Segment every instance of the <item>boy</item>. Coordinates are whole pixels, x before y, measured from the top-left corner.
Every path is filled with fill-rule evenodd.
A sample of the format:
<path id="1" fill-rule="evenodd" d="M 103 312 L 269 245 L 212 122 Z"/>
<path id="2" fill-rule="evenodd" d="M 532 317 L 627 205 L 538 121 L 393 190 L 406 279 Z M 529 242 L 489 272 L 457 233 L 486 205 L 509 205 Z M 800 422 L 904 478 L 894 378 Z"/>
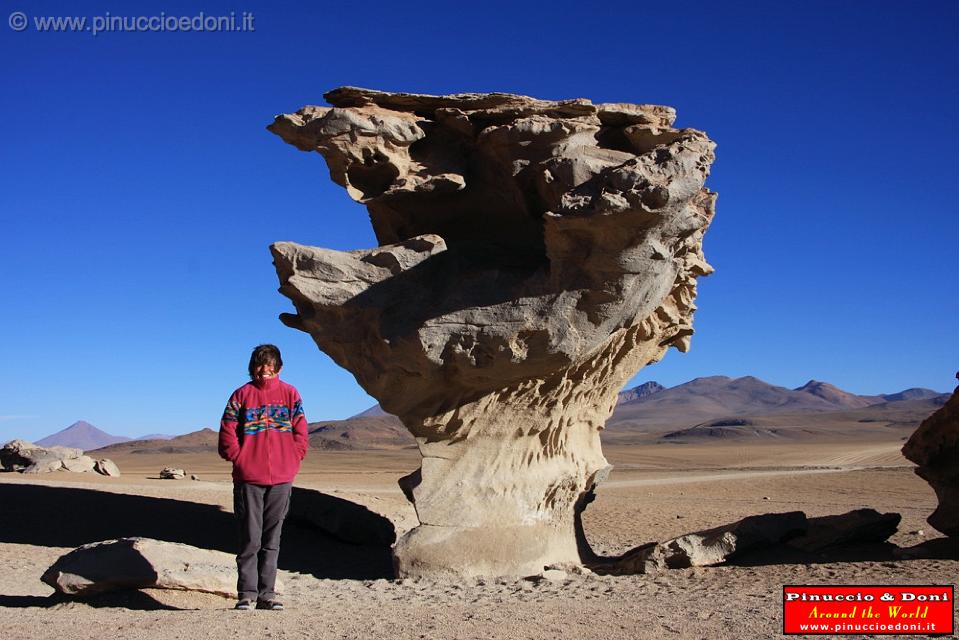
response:
<path id="1" fill-rule="evenodd" d="M 234 507 L 239 527 L 240 547 L 237 557 L 238 579 L 238 601 L 235 608 L 241 610 L 256 608 L 278 611 L 284 610 L 274 591 L 282 524 L 288 510 L 292 484 L 308 448 L 307 424 L 298 390 L 278 378 L 283 365 L 279 349 L 275 345 L 263 344 L 253 349 L 248 368 L 251 381 L 233 392 L 225 408 L 220 425 L 218 450 L 221 457 L 233 463 Z"/>

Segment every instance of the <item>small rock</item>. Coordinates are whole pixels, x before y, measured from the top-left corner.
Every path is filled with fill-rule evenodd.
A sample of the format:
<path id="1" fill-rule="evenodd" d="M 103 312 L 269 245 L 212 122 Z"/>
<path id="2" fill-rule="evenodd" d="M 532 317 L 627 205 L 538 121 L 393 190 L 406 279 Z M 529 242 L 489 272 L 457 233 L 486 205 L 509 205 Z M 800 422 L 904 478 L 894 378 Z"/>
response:
<path id="1" fill-rule="evenodd" d="M 181 479 L 186 476 L 186 472 L 182 469 L 178 468 L 167 467 L 162 469 L 159 475 L 160 479 Z"/>
<path id="2" fill-rule="evenodd" d="M 573 575 L 591 575 L 593 572 L 585 566 L 581 564 L 570 562 L 563 562 L 551 564 L 545 567 L 545 570 L 558 570 Z"/>
<path id="3" fill-rule="evenodd" d="M 200 479 L 200 477 L 196 474 L 191 474 L 190 479 L 193 481 L 199 481 Z"/>
<path id="4" fill-rule="evenodd" d="M 568 574 L 564 571 L 556 569 L 548 569 L 543 571 L 541 575 L 543 579 L 551 581 L 562 581 L 568 579 Z"/>

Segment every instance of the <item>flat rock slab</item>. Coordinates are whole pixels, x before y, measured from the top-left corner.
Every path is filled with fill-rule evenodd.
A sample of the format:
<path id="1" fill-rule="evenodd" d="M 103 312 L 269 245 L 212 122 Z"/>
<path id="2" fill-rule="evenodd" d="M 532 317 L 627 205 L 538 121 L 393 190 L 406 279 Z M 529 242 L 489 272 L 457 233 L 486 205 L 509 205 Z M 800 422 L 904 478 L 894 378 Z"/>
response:
<path id="1" fill-rule="evenodd" d="M 202 549 L 183 544 L 136 537 L 98 542 L 84 545 L 59 558 L 42 576 L 41 580 L 66 596 L 87 596 L 118 590 L 154 588 L 186 590 L 217 594 L 227 597 L 235 597 L 237 576 L 234 556 L 221 552 Z M 277 590 L 282 589 L 278 579 Z"/>
<path id="2" fill-rule="evenodd" d="M 698 532 L 689 533 L 661 543 L 651 542 L 636 547 L 617 557 L 596 557 L 587 562 L 587 566 L 596 573 L 610 575 L 624 575 L 650 573 L 667 569 L 678 569 L 697 566 L 713 566 L 738 558 L 757 550 L 774 546 L 805 533 L 809 527 L 805 513 L 797 512 L 764 514 L 748 517 L 733 523 Z"/>
<path id="3" fill-rule="evenodd" d="M 695 566 L 710 566 L 722 563 L 748 551 L 782 542 L 791 537 L 804 533 L 807 529 L 807 519 L 804 512 L 792 512 L 751 516 L 731 524 L 700 532 L 687 534 L 659 544 L 650 552 L 649 561 L 658 568 L 681 568 Z"/>

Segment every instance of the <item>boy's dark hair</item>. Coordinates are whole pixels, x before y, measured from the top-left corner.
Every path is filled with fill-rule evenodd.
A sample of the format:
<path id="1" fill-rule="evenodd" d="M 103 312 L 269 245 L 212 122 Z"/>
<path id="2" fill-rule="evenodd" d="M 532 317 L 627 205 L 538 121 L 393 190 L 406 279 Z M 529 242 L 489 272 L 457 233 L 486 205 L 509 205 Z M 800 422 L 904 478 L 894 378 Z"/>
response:
<path id="1" fill-rule="evenodd" d="M 283 364 L 280 351 L 275 345 L 269 344 L 262 344 L 255 347 L 251 355 L 248 367 L 248 372 L 251 380 L 255 378 L 255 369 L 259 366 L 263 364 L 271 363 L 276 371 L 282 368 Z"/>

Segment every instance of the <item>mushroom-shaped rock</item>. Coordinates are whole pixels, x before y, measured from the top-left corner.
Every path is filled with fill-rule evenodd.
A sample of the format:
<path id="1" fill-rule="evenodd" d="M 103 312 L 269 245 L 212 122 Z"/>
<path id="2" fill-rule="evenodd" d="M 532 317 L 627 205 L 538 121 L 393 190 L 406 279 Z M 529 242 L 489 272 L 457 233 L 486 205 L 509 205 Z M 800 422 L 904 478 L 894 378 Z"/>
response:
<path id="1" fill-rule="evenodd" d="M 930 525 L 948 536 L 959 537 L 959 386 L 946 404 L 922 422 L 903 447 L 902 452 L 906 458 L 917 464 L 916 473 L 930 484 L 937 496 L 939 503 L 937 508 L 927 519 Z"/>
<path id="2" fill-rule="evenodd" d="M 283 294 L 292 299 L 297 313 L 280 316 L 287 325 L 304 331 L 416 436 L 423 458 L 421 468 L 400 482 L 422 523 L 399 540 L 393 552 L 398 575 L 537 575 L 547 565 L 580 561 L 574 530 L 574 511 L 607 468 L 599 437 L 621 387 L 644 365 L 661 359 L 668 347 L 689 348 L 697 278 L 712 271 L 702 254 L 702 237 L 713 216 L 715 195 L 704 187 L 715 145 L 700 130 L 672 128 L 675 111 L 662 105 L 594 104 L 584 99 L 548 101 L 506 94 L 415 95 L 343 87 L 325 95 L 332 107 L 309 107 L 277 117 L 269 129 L 297 148 L 323 154 L 333 180 L 367 208 L 380 246 L 372 250 L 337 251 L 282 242 L 271 247 Z"/>

